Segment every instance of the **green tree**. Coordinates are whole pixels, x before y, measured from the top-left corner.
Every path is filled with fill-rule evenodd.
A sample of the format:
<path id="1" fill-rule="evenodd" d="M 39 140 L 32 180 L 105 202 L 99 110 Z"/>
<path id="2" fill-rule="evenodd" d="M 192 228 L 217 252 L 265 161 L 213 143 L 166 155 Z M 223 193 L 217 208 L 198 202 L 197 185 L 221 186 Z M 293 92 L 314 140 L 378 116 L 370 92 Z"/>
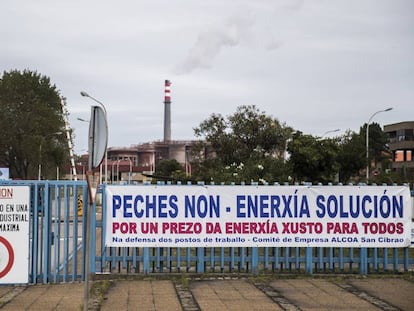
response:
<path id="1" fill-rule="evenodd" d="M 4 72 L 0 80 L 0 164 L 10 168 L 10 177 L 22 179 L 37 179 L 38 169 L 41 164 L 42 174 L 46 179 L 56 176 L 56 167 L 61 167 L 68 162 L 69 153 L 64 133 L 64 120 L 59 93 L 55 85 L 52 85 L 49 78 L 28 70 L 20 71 L 15 70 L 8 72 Z"/>
<path id="2" fill-rule="evenodd" d="M 159 180 L 178 180 L 182 181 L 182 180 L 186 179 L 185 173 L 183 169 L 177 160 L 173 159 L 169 160 L 161 160 L 157 165 L 155 174 L 155 178 Z"/>
<path id="3" fill-rule="evenodd" d="M 352 177 L 358 177 L 360 170 L 366 167 L 365 140 L 361 135 L 354 132 L 348 131 L 343 136 L 339 138 L 339 146 L 338 161 L 340 166 L 339 173 L 339 182 L 346 183 L 350 182 Z"/>
<path id="4" fill-rule="evenodd" d="M 289 162 L 294 173 L 295 180 L 299 182 L 310 182 L 314 183 L 319 182 L 325 183 L 334 181 L 339 169 L 339 164 L 337 160 L 337 156 L 339 151 L 338 145 L 335 139 L 323 139 L 309 135 L 305 135 L 301 132 L 296 132 L 288 145 L 288 150 L 290 154 Z"/>
<path id="5" fill-rule="evenodd" d="M 199 180 L 220 182 L 225 181 L 245 182 L 258 181 L 269 182 L 287 175 L 284 171 L 283 158 L 287 142 L 293 130 L 284 124 L 260 111 L 254 105 L 238 107 L 236 112 L 226 118 L 219 114 L 212 114 L 209 119 L 205 120 L 194 130 L 197 137 L 202 137 L 207 145 L 213 152 L 214 156 L 209 158 L 192 162 L 194 176 Z M 201 147 L 196 153 L 201 151 Z"/>
<path id="6" fill-rule="evenodd" d="M 368 143 L 369 151 L 369 159 L 370 163 L 374 161 L 375 166 L 379 163 L 386 159 L 390 157 L 389 151 L 387 147 L 388 138 L 386 133 L 384 132 L 379 124 L 374 122 L 370 124 L 369 129 L 369 145 Z M 364 124 L 360 129 L 360 136 L 364 137 L 364 141 L 366 145 L 366 134 L 367 124 Z"/>

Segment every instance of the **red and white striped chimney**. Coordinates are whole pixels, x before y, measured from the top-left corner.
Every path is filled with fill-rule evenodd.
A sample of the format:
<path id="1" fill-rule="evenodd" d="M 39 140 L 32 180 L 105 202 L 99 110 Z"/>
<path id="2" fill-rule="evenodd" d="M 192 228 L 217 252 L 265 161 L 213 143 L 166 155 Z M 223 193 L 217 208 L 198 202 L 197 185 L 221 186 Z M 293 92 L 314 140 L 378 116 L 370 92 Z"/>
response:
<path id="1" fill-rule="evenodd" d="M 171 98 L 170 89 L 171 83 L 169 80 L 165 80 L 164 104 L 164 141 L 171 141 Z"/>
<path id="2" fill-rule="evenodd" d="M 165 90 L 164 103 L 170 103 L 171 101 L 170 89 L 171 83 L 169 80 L 165 80 Z"/>

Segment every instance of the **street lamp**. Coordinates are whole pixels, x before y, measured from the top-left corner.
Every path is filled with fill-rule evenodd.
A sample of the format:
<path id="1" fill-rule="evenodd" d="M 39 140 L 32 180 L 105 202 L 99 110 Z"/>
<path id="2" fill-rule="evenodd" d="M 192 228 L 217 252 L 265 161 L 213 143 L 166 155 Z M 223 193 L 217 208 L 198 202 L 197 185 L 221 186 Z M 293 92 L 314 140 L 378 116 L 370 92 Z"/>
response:
<path id="1" fill-rule="evenodd" d="M 45 136 L 42 136 L 40 141 L 39 150 L 39 156 L 38 173 L 38 180 L 41 180 L 42 160 L 42 145 L 44 141 L 45 141 L 47 137 L 55 135 L 60 135 L 63 133 L 61 131 L 57 132 L 51 133 Z"/>
<path id="2" fill-rule="evenodd" d="M 335 130 L 330 130 L 323 133 L 322 137 L 323 137 L 328 134 L 331 133 L 335 132 L 339 132 L 341 130 L 339 129 L 333 129 Z"/>
<path id="3" fill-rule="evenodd" d="M 80 92 L 81 96 L 90 98 L 91 99 L 97 103 L 103 108 L 105 115 L 106 119 L 107 117 L 107 113 L 105 105 L 103 103 L 91 96 L 87 93 L 84 91 L 82 91 Z M 108 181 L 107 176 L 108 169 L 107 162 L 107 148 L 105 151 L 105 183 L 109 182 Z M 84 120 L 80 118 L 76 118 L 79 119 L 77 120 L 84 121 Z"/>
<path id="4" fill-rule="evenodd" d="M 371 115 L 371 116 L 368 121 L 366 129 L 366 160 L 367 164 L 366 169 L 366 181 L 368 185 L 369 179 L 369 170 L 370 166 L 369 155 L 369 127 L 370 123 L 374 117 L 376 115 L 382 112 L 387 112 L 393 109 L 392 107 L 391 107 L 384 110 L 380 110 Z"/>
<path id="5" fill-rule="evenodd" d="M 86 240 L 86 244 L 85 265 L 86 265 L 84 287 L 84 310 L 86 311 L 88 308 L 89 290 L 90 252 L 90 240 L 91 232 L 92 214 L 88 213 L 86 220 L 86 223 L 89 224 L 85 233 Z M 93 158 L 94 148 L 94 143 L 91 139 L 95 139 L 96 123 L 95 125 L 97 115 L 95 113 L 97 106 L 92 106 L 92 112 L 94 113 L 91 117 L 89 133 L 94 135 L 89 137 L 89 170 L 93 175 L 93 168 L 97 166 L 94 162 L 94 156 Z M 81 96 L 88 97 L 90 98 L 102 107 L 104 114 L 104 118 L 103 123 L 106 127 L 106 131 L 108 130 L 107 123 L 107 113 L 105 105 L 101 102 L 96 99 L 85 92 L 81 90 Z M 107 131 L 105 134 L 105 184 L 107 184 L 107 157 Z M 94 197 L 89 204 L 91 208 L 94 200 Z M 100 183 L 102 182 L 101 178 L 102 174 L 100 174 Z M 89 186 L 89 176 L 88 178 L 88 188 Z M 102 156 L 99 152 L 100 158 Z M 99 117 L 101 117 L 100 114 L 99 112 Z M 102 165 L 99 166 L 102 168 Z"/>

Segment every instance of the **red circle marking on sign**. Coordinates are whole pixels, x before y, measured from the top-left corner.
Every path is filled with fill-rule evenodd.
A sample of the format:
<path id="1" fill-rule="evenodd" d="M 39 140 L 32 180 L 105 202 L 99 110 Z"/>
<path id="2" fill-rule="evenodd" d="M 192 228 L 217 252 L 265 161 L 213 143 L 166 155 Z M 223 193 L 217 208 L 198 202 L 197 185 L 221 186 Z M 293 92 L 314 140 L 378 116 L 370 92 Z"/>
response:
<path id="1" fill-rule="evenodd" d="M 0 272 L 0 278 L 4 277 L 11 269 L 13 265 L 14 261 L 14 252 L 12 247 L 10 243 L 4 238 L 0 236 L 0 243 L 3 243 L 5 246 L 7 250 L 9 255 L 8 262 L 5 268 L 1 271 Z"/>

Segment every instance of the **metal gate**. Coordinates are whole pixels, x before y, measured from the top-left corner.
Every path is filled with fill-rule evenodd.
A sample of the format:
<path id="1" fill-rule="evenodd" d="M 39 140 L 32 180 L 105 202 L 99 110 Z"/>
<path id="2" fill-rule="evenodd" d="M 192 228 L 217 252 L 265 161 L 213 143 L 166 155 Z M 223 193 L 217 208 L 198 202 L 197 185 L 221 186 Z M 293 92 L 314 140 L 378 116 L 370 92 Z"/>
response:
<path id="1" fill-rule="evenodd" d="M 30 198 L 29 243 L 29 283 L 53 283 L 78 281 L 84 279 L 85 271 L 85 265 L 84 261 L 85 255 L 85 229 L 84 225 L 86 217 L 84 208 L 88 203 L 87 182 L 77 181 L 1 181 L 0 186 L 30 186 Z"/>

